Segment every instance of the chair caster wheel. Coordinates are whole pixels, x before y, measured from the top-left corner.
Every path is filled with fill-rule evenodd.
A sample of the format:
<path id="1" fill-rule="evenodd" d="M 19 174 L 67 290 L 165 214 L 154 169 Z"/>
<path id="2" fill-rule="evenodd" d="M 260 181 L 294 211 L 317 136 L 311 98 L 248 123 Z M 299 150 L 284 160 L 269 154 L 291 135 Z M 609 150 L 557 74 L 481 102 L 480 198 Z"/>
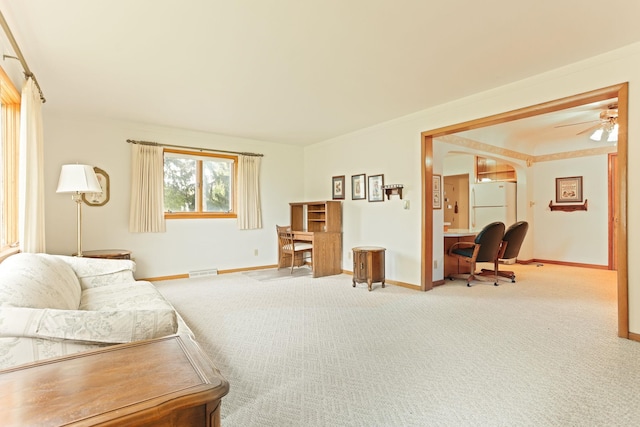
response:
<path id="1" fill-rule="evenodd" d="M 467 283 L 467 287 L 471 287 L 470 283 Z"/>
<path id="2" fill-rule="evenodd" d="M 498 286 L 500 285 L 496 282 L 495 281 L 494 286 Z"/>

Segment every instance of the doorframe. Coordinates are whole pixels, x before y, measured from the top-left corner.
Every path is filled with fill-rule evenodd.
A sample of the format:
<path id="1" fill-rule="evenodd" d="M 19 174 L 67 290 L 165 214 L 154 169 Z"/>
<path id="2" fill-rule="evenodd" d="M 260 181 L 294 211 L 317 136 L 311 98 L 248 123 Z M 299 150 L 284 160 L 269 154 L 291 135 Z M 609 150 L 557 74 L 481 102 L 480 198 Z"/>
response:
<path id="1" fill-rule="evenodd" d="M 618 193 L 617 182 L 615 174 L 617 169 L 618 157 L 617 153 L 609 153 L 608 156 L 608 212 L 608 270 L 616 270 L 617 268 L 617 224 L 618 219 L 616 215 L 615 208 L 616 201 L 618 197 Z"/>
<path id="2" fill-rule="evenodd" d="M 630 339 L 629 328 L 628 294 L 627 217 L 627 197 L 628 139 L 627 135 L 628 125 L 628 82 L 623 83 L 547 102 L 427 131 L 421 132 L 422 222 L 421 290 L 426 291 L 433 288 L 433 210 L 430 202 L 433 196 L 431 183 L 433 175 L 433 139 L 438 137 L 540 115 L 618 97 L 618 141 L 617 145 L 618 165 L 616 176 L 619 192 L 617 202 L 613 208 L 614 214 L 619 219 L 617 246 L 618 336 Z"/>

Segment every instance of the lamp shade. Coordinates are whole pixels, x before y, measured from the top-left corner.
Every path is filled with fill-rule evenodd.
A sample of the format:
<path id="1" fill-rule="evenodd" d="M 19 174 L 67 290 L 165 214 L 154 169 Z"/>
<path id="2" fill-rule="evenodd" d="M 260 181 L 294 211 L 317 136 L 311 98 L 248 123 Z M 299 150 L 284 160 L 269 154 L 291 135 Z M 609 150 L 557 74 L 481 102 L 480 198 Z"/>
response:
<path id="1" fill-rule="evenodd" d="M 94 193 L 101 193 L 102 190 L 92 166 L 89 165 L 73 164 L 63 165 L 61 171 L 57 191 L 59 193 L 85 193 L 89 192 Z"/>

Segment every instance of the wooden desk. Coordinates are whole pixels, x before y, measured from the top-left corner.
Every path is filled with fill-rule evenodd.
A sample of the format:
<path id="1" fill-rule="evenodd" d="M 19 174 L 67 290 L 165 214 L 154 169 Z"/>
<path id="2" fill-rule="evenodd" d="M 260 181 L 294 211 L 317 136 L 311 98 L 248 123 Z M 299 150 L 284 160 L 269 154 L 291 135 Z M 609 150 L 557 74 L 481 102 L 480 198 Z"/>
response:
<path id="1" fill-rule="evenodd" d="M 477 233 L 469 231 L 449 231 L 444 233 L 444 278 L 450 278 L 455 275 L 460 274 L 467 274 L 471 273 L 470 269 L 470 265 L 461 261 L 457 258 L 448 255 L 449 248 L 455 243 L 460 242 L 473 242 Z"/>
<path id="2" fill-rule="evenodd" d="M 313 246 L 312 255 L 312 264 L 313 278 L 339 274 L 342 273 L 341 257 L 342 233 L 338 232 L 323 232 L 293 231 L 295 241 L 311 242 Z M 279 262 L 278 267 L 281 268 L 290 266 L 290 260 L 287 262 L 287 256 L 281 258 L 280 248 L 278 248 L 278 256 Z M 297 261 L 295 265 L 302 265 L 303 259 L 299 264 Z"/>
<path id="3" fill-rule="evenodd" d="M 107 347 L 101 349 L 37 362 L 0 371 L 0 426 L 121 426 L 125 425 L 148 426 L 196 426 L 219 427 L 221 398 L 228 393 L 229 385 L 197 345 L 189 337 L 174 336 Z"/>

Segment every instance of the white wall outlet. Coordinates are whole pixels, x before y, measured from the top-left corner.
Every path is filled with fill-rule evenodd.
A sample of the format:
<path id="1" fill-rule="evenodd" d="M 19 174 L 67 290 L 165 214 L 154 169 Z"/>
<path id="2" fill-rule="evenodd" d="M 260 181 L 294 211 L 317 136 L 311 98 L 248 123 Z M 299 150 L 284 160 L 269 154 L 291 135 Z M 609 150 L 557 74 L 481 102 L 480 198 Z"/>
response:
<path id="1" fill-rule="evenodd" d="M 435 258 L 433 262 L 434 264 L 434 269 L 437 269 L 438 267 L 438 260 L 436 259 Z"/>
<path id="2" fill-rule="evenodd" d="M 258 256 L 259 252 L 258 249 L 254 249 L 254 256 Z"/>
<path id="3" fill-rule="evenodd" d="M 408 210 L 410 209 L 410 201 L 408 200 L 404 200 L 403 203 L 403 209 Z"/>

